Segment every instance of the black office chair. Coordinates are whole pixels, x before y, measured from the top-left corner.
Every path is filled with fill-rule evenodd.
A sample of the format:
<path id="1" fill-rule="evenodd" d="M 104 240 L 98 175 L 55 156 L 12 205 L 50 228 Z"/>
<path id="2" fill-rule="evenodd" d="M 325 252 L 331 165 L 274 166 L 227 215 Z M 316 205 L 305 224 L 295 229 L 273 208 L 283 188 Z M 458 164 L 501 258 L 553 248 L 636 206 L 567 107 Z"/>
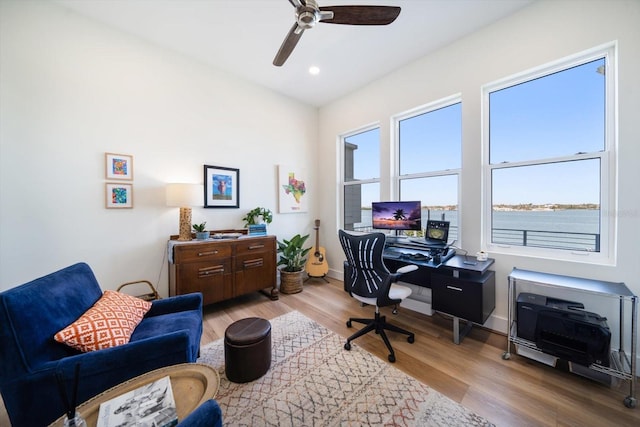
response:
<path id="1" fill-rule="evenodd" d="M 375 305 L 375 315 L 374 319 L 350 318 L 346 323 L 347 327 L 352 327 L 352 321 L 367 325 L 348 338 L 344 346 L 347 351 L 351 349 L 351 341 L 373 330 L 381 336 L 390 353 L 388 359 L 391 363 L 395 362 L 395 353 L 387 336 L 385 330 L 393 331 L 408 335 L 408 342 L 413 343 L 415 338 L 413 333 L 386 322 L 386 317 L 380 315 L 379 308 L 392 305 L 397 305 L 411 294 L 411 289 L 405 286 L 394 284 L 402 274 L 418 269 L 416 265 L 408 265 L 398 269 L 396 273 L 390 273 L 384 264 L 382 256 L 385 245 L 385 233 L 373 233 L 362 235 L 349 234 L 339 229 L 339 239 L 347 259 L 345 263 L 345 289 L 356 299 L 364 304 Z"/>

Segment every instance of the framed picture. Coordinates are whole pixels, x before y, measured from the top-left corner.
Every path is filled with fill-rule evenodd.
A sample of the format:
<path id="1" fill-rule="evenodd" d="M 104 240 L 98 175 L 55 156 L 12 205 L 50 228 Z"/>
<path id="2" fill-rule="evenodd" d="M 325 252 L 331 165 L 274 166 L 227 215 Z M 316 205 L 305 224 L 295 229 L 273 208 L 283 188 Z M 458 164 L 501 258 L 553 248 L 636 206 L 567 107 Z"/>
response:
<path id="1" fill-rule="evenodd" d="M 204 165 L 204 208 L 239 208 L 239 169 Z"/>
<path id="2" fill-rule="evenodd" d="M 105 185 L 106 202 L 106 208 L 133 208 L 133 194 L 132 190 L 133 184 L 107 183 Z"/>
<path id="3" fill-rule="evenodd" d="M 133 156 L 123 154 L 105 153 L 105 161 L 106 179 L 111 180 L 133 180 Z"/>
<path id="4" fill-rule="evenodd" d="M 307 188 L 305 183 L 306 175 L 305 170 L 298 168 L 281 165 L 278 166 L 278 179 L 279 213 L 287 213 L 308 212 L 308 201 Z"/>

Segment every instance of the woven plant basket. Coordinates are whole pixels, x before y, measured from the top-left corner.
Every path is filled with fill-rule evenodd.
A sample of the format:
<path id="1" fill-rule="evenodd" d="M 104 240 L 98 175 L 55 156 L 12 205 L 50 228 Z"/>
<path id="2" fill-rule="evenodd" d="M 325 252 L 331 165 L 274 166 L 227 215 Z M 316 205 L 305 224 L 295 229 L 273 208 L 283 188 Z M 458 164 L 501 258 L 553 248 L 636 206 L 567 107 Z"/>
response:
<path id="1" fill-rule="evenodd" d="M 286 294 L 292 294 L 301 292 L 303 289 L 303 278 L 304 270 L 296 272 L 288 272 L 281 270 L 280 273 L 280 292 Z"/>

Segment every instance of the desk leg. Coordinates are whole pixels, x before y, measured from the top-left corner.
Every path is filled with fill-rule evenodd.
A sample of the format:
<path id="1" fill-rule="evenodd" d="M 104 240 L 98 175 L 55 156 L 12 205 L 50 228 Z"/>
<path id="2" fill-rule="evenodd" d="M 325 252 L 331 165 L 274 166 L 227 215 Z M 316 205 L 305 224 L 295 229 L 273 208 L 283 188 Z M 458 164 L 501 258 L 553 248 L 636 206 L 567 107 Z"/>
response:
<path id="1" fill-rule="evenodd" d="M 456 345 L 459 345 L 462 339 L 468 334 L 474 324 L 468 320 L 461 333 L 459 322 L 460 318 L 453 316 L 453 340 Z"/>

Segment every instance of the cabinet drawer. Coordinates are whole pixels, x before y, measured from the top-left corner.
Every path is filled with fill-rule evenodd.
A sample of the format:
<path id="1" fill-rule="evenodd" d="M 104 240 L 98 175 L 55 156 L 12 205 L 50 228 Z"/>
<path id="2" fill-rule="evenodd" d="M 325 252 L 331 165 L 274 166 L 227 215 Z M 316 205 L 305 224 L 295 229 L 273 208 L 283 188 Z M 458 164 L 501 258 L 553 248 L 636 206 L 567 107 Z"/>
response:
<path id="1" fill-rule="evenodd" d="M 250 292 L 266 288 L 275 282 L 276 271 L 275 258 L 272 252 L 261 252 L 263 253 L 248 254 L 236 257 L 235 272 L 235 295 L 241 295 Z"/>
<path id="2" fill-rule="evenodd" d="M 261 239 L 241 239 L 236 242 L 236 255 L 241 256 L 245 255 L 249 255 L 253 253 L 261 253 L 274 249 L 274 240 L 270 238 L 263 238 Z"/>
<path id="3" fill-rule="evenodd" d="M 177 266 L 179 275 L 186 279 L 185 282 L 195 281 L 213 276 L 218 276 L 232 273 L 230 259 L 222 259 L 217 261 L 216 260 L 204 262 L 181 264 Z"/>
<path id="4" fill-rule="evenodd" d="M 195 292 L 201 292 L 203 295 L 203 303 L 208 304 L 233 297 L 233 278 L 230 261 L 227 259 L 220 262 L 213 261 L 181 264 L 177 266 L 177 272 L 179 279 L 177 286 L 178 294 L 185 294 Z"/>
<path id="5" fill-rule="evenodd" d="M 262 270 L 266 275 L 265 279 L 271 277 L 271 273 L 276 271 L 275 257 L 273 252 L 255 251 L 257 252 L 242 255 L 238 255 L 235 259 L 235 271 Z"/>
<path id="6" fill-rule="evenodd" d="M 174 249 L 174 263 L 178 264 L 179 263 L 199 261 L 209 260 L 219 258 L 227 258 L 231 257 L 232 250 L 230 245 L 222 245 L 213 243 L 211 244 L 200 244 L 176 246 Z"/>

